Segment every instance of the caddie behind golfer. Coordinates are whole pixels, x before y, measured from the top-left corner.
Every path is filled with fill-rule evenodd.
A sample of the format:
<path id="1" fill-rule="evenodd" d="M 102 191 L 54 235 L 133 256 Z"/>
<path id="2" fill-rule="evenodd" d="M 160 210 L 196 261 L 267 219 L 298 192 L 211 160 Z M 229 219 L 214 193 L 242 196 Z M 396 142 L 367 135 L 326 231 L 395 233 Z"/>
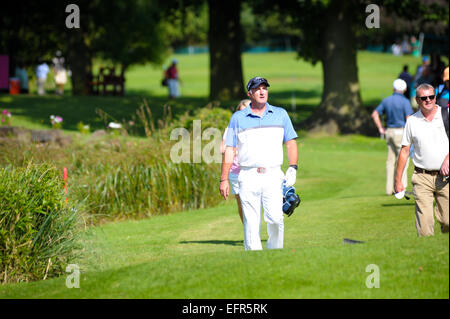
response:
<path id="1" fill-rule="evenodd" d="M 292 186 L 296 180 L 298 153 L 296 141 L 297 136 L 287 112 L 282 108 L 270 105 L 267 101 L 269 84 L 267 80 L 261 77 L 254 77 L 247 84 L 248 95 L 251 101 L 250 106 L 233 114 L 227 130 L 225 155 L 222 162 L 222 169 L 219 189 L 222 196 L 227 200 L 230 190 L 228 176 L 235 152 L 237 150 L 238 161 L 241 168 L 238 179 L 244 220 L 244 250 L 262 250 L 260 234 L 261 214 L 261 208 L 264 207 L 264 219 L 267 224 L 268 239 L 266 245 L 268 249 L 283 249 L 284 229 L 284 218 L 282 208 L 283 201 L 282 186 L 284 179 L 287 186 Z M 289 163 L 289 167 L 285 175 L 280 168 L 283 162 L 283 143 L 286 144 Z"/>

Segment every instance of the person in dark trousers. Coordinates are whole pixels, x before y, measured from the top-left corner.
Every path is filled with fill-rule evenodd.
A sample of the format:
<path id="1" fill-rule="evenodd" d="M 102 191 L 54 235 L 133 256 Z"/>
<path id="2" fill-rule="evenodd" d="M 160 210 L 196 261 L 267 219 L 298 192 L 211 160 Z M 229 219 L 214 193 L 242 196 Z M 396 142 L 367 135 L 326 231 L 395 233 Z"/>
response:
<path id="1" fill-rule="evenodd" d="M 404 65 L 403 70 L 398 77 L 398 78 L 403 80 L 406 82 L 407 86 L 407 88 L 405 92 L 404 91 L 404 95 L 409 101 L 411 98 L 411 87 L 413 82 L 413 78 L 411 74 L 409 73 L 408 69 L 408 65 Z"/>

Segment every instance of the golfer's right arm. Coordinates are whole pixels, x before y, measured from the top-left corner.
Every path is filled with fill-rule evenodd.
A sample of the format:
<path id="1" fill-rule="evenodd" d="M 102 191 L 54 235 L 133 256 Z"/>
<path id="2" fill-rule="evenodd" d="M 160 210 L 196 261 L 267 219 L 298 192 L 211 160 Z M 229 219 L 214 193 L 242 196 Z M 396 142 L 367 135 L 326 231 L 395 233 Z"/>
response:
<path id="1" fill-rule="evenodd" d="M 226 200 L 229 195 L 230 185 L 229 187 L 229 182 L 228 178 L 230 169 L 233 162 L 235 152 L 235 148 L 228 146 L 226 146 L 225 151 L 222 158 L 222 168 L 220 180 L 220 185 L 219 189 L 221 194 L 224 198 Z"/>
<path id="2" fill-rule="evenodd" d="M 403 145 L 400 152 L 397 164 L 395 178 L 395 186 L 394 188 L 396 193 L 400 192 L 404 190 L 404 186 L 402 183 L 402 175 L 406 165 L 409 156 L 410 150 L 410 146 L 407 146 Z"/>

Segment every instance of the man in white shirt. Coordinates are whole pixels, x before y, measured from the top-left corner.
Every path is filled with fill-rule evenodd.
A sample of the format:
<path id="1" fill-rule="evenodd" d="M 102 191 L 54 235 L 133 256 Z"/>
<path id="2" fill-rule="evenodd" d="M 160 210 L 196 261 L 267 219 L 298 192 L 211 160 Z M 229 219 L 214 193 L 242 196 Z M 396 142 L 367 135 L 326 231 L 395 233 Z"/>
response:
<path id="1" fill-rule="evenodd" d="M 397 193 L 405 191 L 401 179 L 409 153 L 410 146 L 414 145 L 413 163 L 415 167 L 412 179 L 413 191 L 415 198 L 415 217 L 418 236 L 429 236 L 434 234 L 433 202 L 436 201 L 435 214 L 443 233 L 448 232 L 449 228 L 449 186 L 448 182 L 449 170 L 449 141 L 445 129 L 440 108 L 436 103 L 434 88 L 428 84 L 422 84 L 416 90 L 416 101 L 420 107 L 419 111 L 408 118 L 405 128 L 402 141 L 402 147 L 397 165 L 395 180 L 395 189 Z"/>

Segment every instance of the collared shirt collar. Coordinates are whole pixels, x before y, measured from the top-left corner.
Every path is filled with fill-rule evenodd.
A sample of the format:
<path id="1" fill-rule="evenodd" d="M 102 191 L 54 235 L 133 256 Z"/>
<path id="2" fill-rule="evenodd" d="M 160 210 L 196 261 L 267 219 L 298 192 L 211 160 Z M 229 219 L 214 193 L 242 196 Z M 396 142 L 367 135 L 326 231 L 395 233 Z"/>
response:
<path id="1" fill-rule="evenodd" d="M 272 105 L 270 105 L 267 101 L 266 104 L 266 108 L 264 114 L 260 117 L 263 117 L 269 112 L 273 113 L 273 109 Z M 248 116 L 250 115 L 257 116 L 251 112 L 251 104 L 245 109 L 243 110 L 247 113 L 244 115 Z"/>
<path id="2" fill-rule="evenodd" d="M 441 117 L 440 114 L 441 110 L 440 112 L 440 106 L 436 104 L 434 105 L 438 107 L 437 108 L 436 113 L 435 113 L 433 118 L 432 121 L 436 119 L 439 119 Z M 420 118 L 425 121 L 428 122 L 428 121 L 422 112 L 422 111 L 419 106 L 419 110 Z"/>

